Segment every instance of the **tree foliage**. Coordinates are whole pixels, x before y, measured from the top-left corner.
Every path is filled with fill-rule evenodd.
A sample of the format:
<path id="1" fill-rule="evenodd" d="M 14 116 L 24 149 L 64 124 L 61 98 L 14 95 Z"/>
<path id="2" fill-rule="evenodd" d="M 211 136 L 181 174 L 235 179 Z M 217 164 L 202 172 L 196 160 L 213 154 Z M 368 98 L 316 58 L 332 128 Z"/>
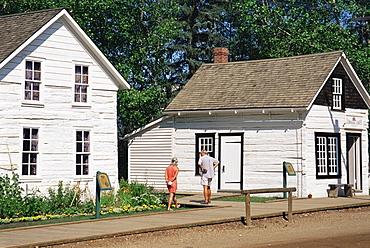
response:
<path id="1" fill-rule="evenodd" d="M 0 15 L 60 7 L 65 7 L 84 30 L 131 85 L 133 89 L 118 92 L 119 132 L 121 136 L 149 122 L 159 115 L 163 109 L 174 96 L 179 88 L 192 76 L 202 63 L 212 63 L 212 52 L 215 47 L 229 47 L 231 61 L 299 55 L 341 50 L 345 52 L 365 86 L 369 89 L 370 75 L 370 33 L 369 20 L 353 20 L 354 17 L 370 17 L 370 8 L 367 0 L 316 0 L 312 1 L 282 0 L 113 0 L 16 0 L 0 0 Z"/>

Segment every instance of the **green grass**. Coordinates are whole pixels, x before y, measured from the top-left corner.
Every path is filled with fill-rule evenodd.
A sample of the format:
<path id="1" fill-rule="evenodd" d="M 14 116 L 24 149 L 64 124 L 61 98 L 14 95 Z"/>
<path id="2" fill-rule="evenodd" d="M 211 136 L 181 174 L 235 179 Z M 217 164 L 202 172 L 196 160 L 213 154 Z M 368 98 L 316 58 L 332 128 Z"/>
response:
<path id="1" fill-rule="evenodd" d="M 279 197 L 250 197 L 250 201 L 253 202 L 264 202 L 274 200 L 283 199 Z M 232 197 L 226 197 L 215 199 L 213 200 L 226 201 L 232 201 L 241 202 L 245 202 L 245 196 L 234 196 Z"/>

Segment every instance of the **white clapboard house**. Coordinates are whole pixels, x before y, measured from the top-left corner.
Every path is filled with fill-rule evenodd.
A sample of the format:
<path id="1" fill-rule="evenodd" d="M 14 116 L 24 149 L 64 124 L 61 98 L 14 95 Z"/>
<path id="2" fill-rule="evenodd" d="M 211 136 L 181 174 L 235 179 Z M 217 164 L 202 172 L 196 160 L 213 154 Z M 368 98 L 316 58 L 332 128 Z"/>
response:
<path id="1" fill-rule="evenodd" d="M 235 191 L 239 190 L 283 187 L 283 162 L 292 163 L 296 176 L 287 176 L 287 187 L 297 187 L 296 197 L 306 197 L 310 193 L 315 197 L 328 196 L 328 184 L 351 183 L 358 194 L 368 194 L 368 110 L 370 103 L 369 96 L 344 53 L 342 51 L 291 57 L 239 62 L 227 62 L 228 52 L 226 48 L 218 48 L 215 52 L 215 63 L 202 65 L 194 75 L 165 110 L 163 117 L 132 133 L 127 136 L 129 157 L 128 162 L 129 179 L 146 182 L 160 189 L 165 187 L 163 172 L 173 155 L 179 158 L 179 191 L 202 191 L 197 163 L 200 149 L 204 149 L 221 162 L 212 186 L 213 191 Z"/>
<path id="2" fill-rule="evenodd" d="M 53 9 L 42 11 L 0 16 L 0 174 L 5 175 L 14 172 L 18 174 L 26 193 L 35 188 L 45 192 L 49 187 L 57 186 L 60 181 L 65 185 L 80 185 L 81 190 L 88 190 L 94 193 L 96 171 L 107 173 L 113 186 L 118 184 L 116 104 L 117 90 L 130 88 L 127 83 L 92 41 L 64 9 Z"/>

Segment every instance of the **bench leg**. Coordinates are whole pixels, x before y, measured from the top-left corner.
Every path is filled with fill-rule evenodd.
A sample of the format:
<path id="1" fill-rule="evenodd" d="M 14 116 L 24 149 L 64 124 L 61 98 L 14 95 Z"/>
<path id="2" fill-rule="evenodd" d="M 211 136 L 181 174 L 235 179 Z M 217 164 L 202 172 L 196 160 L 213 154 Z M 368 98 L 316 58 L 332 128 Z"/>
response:
<path id="1" fill-rule="evenodd" d="M 329 197 L 334 198 L 338 197 L 338 187 L 334 186 L 330 186 L 329 193 Z"/>
<path id="2" fill-rule="evenodd" d="M 353 195 L 353 193 L 352 186 L 346 185 L 344 185 L 344 192 L 346 197 L 352 197 Z"/>

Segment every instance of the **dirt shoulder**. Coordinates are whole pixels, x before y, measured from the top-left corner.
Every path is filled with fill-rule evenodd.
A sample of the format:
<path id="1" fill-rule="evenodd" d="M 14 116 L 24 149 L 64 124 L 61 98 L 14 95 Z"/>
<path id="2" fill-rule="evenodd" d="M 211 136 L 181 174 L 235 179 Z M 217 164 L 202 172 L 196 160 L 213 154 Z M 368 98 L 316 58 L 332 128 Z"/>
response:
<path id="1" fill-rule="evenodd" d="M 252 220 L 252 227 L 247 227 L 240 222 L 236 222 L 204 226 L 193 227 L 123 236 L 54 246 L 52 247 L 63 247 L 67 248 L 84 247 L 108 247 L 117 248 L 128 247 L 133 248 L 150 247 L 154 248 L 173 247 L 194 248 L 199 247 L 203 248 L 208 247 L 216 248 L 233 247 L 354 247 L 370 247 L 370 207 L 361 207 L 357 208 L 325 211 L 293 215 L 293 221 L 289 222 L 285 221 L 282 217 L 278 217 Z"/>

